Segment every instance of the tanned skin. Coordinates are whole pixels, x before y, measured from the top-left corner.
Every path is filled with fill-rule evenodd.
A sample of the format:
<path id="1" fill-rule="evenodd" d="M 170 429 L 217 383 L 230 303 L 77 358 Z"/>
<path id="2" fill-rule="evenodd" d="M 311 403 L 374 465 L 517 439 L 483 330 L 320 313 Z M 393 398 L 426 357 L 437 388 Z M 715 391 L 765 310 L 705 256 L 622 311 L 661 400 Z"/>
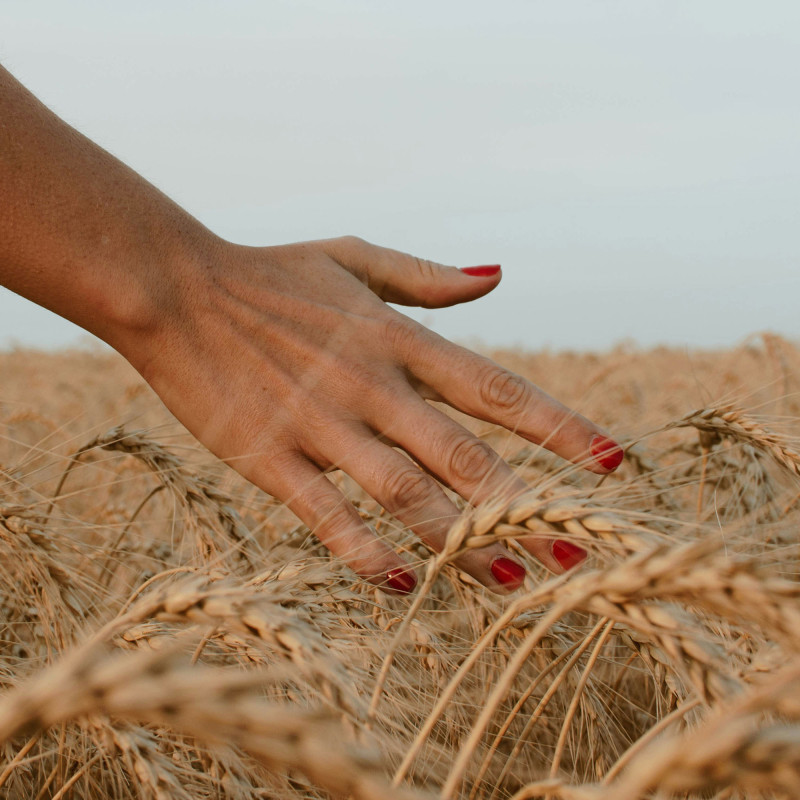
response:
<path id="1" fill-rule="evenodd" d="M 439 550 L 458 511 L 439 482 L 473 503 L 526 488 L 512 470 L 485 444 L 428 401 L 441 401 L 472 416 L 504 426 L 602 475 L 618 464 L 622 454 L 596 425 L 558 403 L 535 386 L 489 360 L 445 340 L 390 307 L 386 302 L 435 308 L 473 300 L 493 290 L 500 280 L 500 270 L 482 269 L 473 274 L 370 244 L 354 237 L 259 248 L 240 246 L 219 238 L 143 178 L 53 114 L 4 69 L 0 68 L 0 284 L 94 333 L 122 354 L 142 375 L 175 415 L 206 447 L 263 490 L 283 500 L 332 552 L 346 561 L 359 575 L 390 590 L 410 591 L 415 583 L 413 569 L 368 527 L 323 471 L 341 468 L 432 548 Z M 519 559 L 499 543 L 466 553 L 456 565 L 496 592 L 514 591 L 521 582 Z M 552 571 L 563 572 L 549 541 L 536 540 L 525 545 Z"/>

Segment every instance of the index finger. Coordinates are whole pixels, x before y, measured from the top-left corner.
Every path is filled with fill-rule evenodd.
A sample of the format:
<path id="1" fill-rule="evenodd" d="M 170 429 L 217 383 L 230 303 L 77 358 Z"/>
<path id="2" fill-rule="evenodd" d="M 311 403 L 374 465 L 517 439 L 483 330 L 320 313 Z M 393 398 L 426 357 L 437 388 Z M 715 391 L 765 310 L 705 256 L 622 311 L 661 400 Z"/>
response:
<path id="1" fill-rule="evenodd" d="M 428 331 L 424 342 L 408 360 L 408 367 L 414 376 L 451 406 L 474 417 L 498 424 L 535 443 L 540 444 L 560 456 L 599 474 L 605 474 L 616 469 L 624 458 L 622 448 L 599 426 L 562 404 L 531 382 L 497 364 L 493 361 L 452 343 Z"/>

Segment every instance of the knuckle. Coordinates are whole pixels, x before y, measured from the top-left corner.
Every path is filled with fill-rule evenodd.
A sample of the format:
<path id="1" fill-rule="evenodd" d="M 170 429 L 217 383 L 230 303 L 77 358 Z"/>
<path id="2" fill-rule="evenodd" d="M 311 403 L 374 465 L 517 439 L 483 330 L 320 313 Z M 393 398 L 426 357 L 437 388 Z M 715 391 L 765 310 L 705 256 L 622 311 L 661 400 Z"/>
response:
<path id="1" fill-rule="evenodd" d="M 420 278 L 427 282 L 437 277 L 437 267 L 433 262 L 423 259 L 417 257 L 413 257 L 416 270 Z"/>
<path id="2" fill-rule="evenodd" d="M 468 435 L 460 437 L 450 451 L 448 463 L 449 473 L 453 482 L 468 485 L 478 483 L 490 470 L 497 457 L 488 445 L 478 439 Z"/>
<path id="3" fill-rule="evenodd" d="M 384 367 L 351 361 L 342 363 L 334 376 L 324 386 L 326 402 L 330 403 L 330 398 L 336 398 L 339 406 L 349 410 L 348 416 L 354 413 L 358 415 L 370 415 L 377 410 L 383 410 L 392 406 L 397 390 L 398 373 Z M 336 433 L 343 434 L 338 422 L 328 408 L 323 408 L 306 422 L 298 420 L 304 430 L 312 429 L 317 438 L 328 440 Z"/>
<path id="4" fill-rule="evenodd" d="M 359 250 L 368 246 L 368 243 L 363 239 L 355 235 L 346 235 L 337 238 L 336 242 L 342 247 L 355 250 Z"/>
<path id="5" fill-rule="evenodd" d="M 518 413 L 524 410 L 530 396 L 529 386 L 523 378 L 509 371 L 493 365 L 483 376 L 479 384 L 479 388 L 481 399 L 489 408 L 506 413 Z"/>
<path id="6" fill-rule="evenodd" d="M 326 405 L 317 398 L 305 392 L 298 392 L 289 396 L 288 409 L 290 424 L 297 432 L 298 443 L 305 447 L 307 443 L 324 432 L 330 429 L 331 419 L 330 404 Z M 335 395 L 336 388 L 331 380 L 320 381 L 328 397 Z"/>
<path id="7" fill-rule="evenodd" d="M 320 245 L 325 253 L 358 277 L 362 282 L 366 282 L 366 276 L 368 272 L 366 266 L 369 256 L 371 245 L 359 237 L 350 235 L 320 241 Z"/>
<path id="8" fill-rule="evenodd" d="M 384 488 L 386 493 L 385 502 L 391 512 L 399 512 L 413 510 L 425 505 L 430 495 L 430 488 L 429 479 L 420 471 L 413 467 L 404 467 L 393 472 L 389 477 Z"/>
<path id="9" fill-rule="evenodd" d="M 347 394 L 356 393 L 361 394 L 368 393 L 371 388 L 378 385 L 381 377 L 378 371 L 372 364 L 358 361 L 353 358 L 337 359 L 324 385 L 330 395 L 339 395 L 343 389 Z"/>
<path id="10" fill-rule="evenodd" d="M 397 314 L 388 319 L 384 324 L 384 336 L 387 342 L 394 353 L 401 354 L 407 354 L 412 352 L 417 348 L 419 336 L 417 324 L 412 320 L 400 314 Z"/>

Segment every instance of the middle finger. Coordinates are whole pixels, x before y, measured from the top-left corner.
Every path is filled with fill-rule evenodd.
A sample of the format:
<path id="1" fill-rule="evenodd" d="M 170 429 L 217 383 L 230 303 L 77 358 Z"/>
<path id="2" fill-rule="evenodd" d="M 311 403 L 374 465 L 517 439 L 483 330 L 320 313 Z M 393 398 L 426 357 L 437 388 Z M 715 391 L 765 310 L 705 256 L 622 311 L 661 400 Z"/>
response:
<path id="1" fill-rule="evenodd" d="M 359 426 L 330 444 L 332 460 L 362 486 L 364 490 L 438 553 L 444 548 L 448 532 L 460 515 L 458 508 L 453 504 L 436 481 L 405 456 L 380 441 L 367 429 Z M 503 594 L 516 590 L 524 579 L 525 569 L 516 557 L 499 541 L 481 548 L 468 550 L 454 559 L 454 564 L 494 591 Z"/>
<path id="2" fill-rule="evenodd" d="M 386 434 L 439 479 L 473 505 L 498 497 L 512 497 L 530 488 L 488 444 L 410 391 L 408 396 L 398 400 L 398 405 L 404 409 Z M 528 538 L 522 544 L 551 571 L 560 573 L 583 560 L 585 552 L 570 543 Z"/>

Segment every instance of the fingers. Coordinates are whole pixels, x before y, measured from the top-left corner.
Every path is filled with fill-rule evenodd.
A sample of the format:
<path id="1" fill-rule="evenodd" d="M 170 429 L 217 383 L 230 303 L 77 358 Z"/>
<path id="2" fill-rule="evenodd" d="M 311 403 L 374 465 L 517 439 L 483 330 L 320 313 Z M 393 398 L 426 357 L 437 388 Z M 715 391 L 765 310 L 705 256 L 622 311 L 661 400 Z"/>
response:
<path id="1" fill-rule="evenodd" d="M 409 459 L 377 440 L 367 429 L 352 431 L 349 437 L 340 440 L 332 456 L 335 463 L 357 481 L 363 489 L 435 551 L 443 550 L 448 531 L 461 514 L 433 478 L 421 470 Z M 482 548 L 469 550 L 454 561 L 455 565 L 495 592 L 504 594 L 517 590 L 524 580 L 525 568 L 509 550 L 499 542 Z M 415 402 L 425 407 L 416 397 Z"/>
<path id="2" fill-rule="evenodd" d="M 451 343 L 427 331 L 424 345 L 408 354 L 408 365 L 415 377 L 451 406 L 475 417 L 498 424 L 596 473 L 605 474 L 617 468 L 623 459 L 622 449 L 598 426 L 559 402 L 530 382 L 490 360 Z"/>
<path id="3" fill-rule="evenodd" d="M 499 497 L 513 497 L 529 488 L 490 446 L 442 413 L 418 399 L 414 403 L 409 397 L 404 404 L 405 412 L 391 430 L 390 436 L 444 483 L 451 487 L 469 502 L 474 505 Z M 586 556 L 586 552 L 566 542 L 538 537 L 528 537 L 520 543 L 546 567 L 556 573 L 560 573 L 582 561 Z M 484 564 L 491 556 L 483 556 L 480 551 L 474 551 Z M 498 578 L 495 569 L 492 577 Z M 424 500 L 421 491 L 419 501 Z M 381 502 L 379 495 L 373 495 Z"/>
<path id="4" fill-rule="evenodd" d="M 355 275 L 383 300 L 398 304 L 431 308 L 443 307 L 473 300 L 486 294 L 497 286 L 501 277 L 499 265 L 492 265 L 460 269 L 425 260 L 397 251 L 369 244 L 355 237 L 343 237 L 321 243 L 328 254 L 343 267 Z"/>
<path id="5" fill-rule="evenodd" d="M 405 594 L 413 591 L 417 581 L 414 571 L 362 521 L 354 507 L 330 481 L 313 464 L 300 454 L 295 454 L 281 461 L 278 471 L 274 462 L 269 474 L 264 481 L 254 480 L 260 485 L 269 485 L 273 493 L 285 499 L 286 504 L 315 534 L 332 553 L 343 560 L 360 576 L 384 589 Z"/>

